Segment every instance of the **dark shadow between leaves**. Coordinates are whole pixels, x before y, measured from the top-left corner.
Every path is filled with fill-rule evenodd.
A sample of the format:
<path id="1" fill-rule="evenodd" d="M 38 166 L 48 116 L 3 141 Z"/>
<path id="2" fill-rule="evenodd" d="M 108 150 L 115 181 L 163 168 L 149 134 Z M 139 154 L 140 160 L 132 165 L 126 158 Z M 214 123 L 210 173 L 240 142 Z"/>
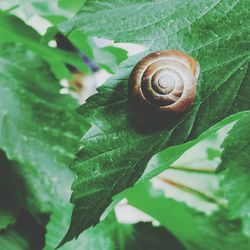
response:
<path id="1" fill-rule="evenodd" d="M 145 134 L 151 134 L 165 130 L 171 130 L 177 123 L 183 119 L 183 114 L 178 114 L 167 112 L 161 112 L 157 111 L 152 108 L 146 107 L 140 104 L 134 100 L 130 98 L 129 97 L 128 106 L 128 115 L 129 121 L 133 126 L 138 133 Z"/>

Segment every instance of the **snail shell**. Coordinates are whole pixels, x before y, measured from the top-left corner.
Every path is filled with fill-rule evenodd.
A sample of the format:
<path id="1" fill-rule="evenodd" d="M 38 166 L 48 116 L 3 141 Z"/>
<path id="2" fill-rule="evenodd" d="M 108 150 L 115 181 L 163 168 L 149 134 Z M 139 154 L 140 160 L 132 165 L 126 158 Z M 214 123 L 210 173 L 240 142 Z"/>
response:
<path id="1" fill-rule="evenodd" d="M 136 64 L 129 78 L 129 96 L 141 104 L 161 112 L 175 112 L 179 113 L 185 111 L 192 103 L 195 97 L 196 91 L 196 85 L 200 72 L 200 67 L 198 62 L 190 56 L 182 52 L 174 50 L 162 50 L 149 54 Z"/>

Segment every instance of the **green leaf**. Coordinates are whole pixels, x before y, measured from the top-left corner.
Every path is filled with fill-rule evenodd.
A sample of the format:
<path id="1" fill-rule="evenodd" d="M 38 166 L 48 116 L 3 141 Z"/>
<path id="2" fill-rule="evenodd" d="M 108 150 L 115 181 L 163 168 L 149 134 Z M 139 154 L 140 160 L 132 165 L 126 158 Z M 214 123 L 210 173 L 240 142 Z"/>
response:
<path id="1" fill-rule="evenodd" d="M 58 79 L 67 78 L 71 77 L 70 73 L 65 64 L 70 64 L 81 70 L 85 72 L 89 72 L 90 70 L 82 61 L 82 59 L 76 54 L 67 52 L 56 48 L 52 48 L 47 45 L 40 42 L 41 37 L 34 29 L 27 25 L 20 19 L 12 15 L 0 11 L 0 44 L 12 42 L 17 43 L 21 43 L 27 46 L 31 50 L 37 54 L 46 61 L 50 64 L 51 68 Z"/>
<path id="2" fill-rule="evenodd" d="M 198 83 L 196 100 L 190 109 L 185 113 L 174 119 L 153 120 L 142 114 L 138 113 L 128 105 L 127 83 L 129 75 L 134 66 L 146 53 L 132 57 L 122 64 L 116 75 L 98 90 L 98 94 L 92 97 L 78 111 L 91 122 L 92 127 L 82 139 L 80 145 L 80 150 L 71 169 L 79 176 L 73 185 L 73 194 L 71 200 L 75 205 L 70 228 L 63 242 L 67 241 L 78 235 L 85 229 L 97 223 L 101 214 L 111 202 L 113 196 L 136 182 L 142 174 L 149 159 L 157 152 L 167 147 L 182 143 L 197 136 L 231 113 L 249 109 L 249 103 L 239 101 L 243 88 L 246 92 L 245 95 L 249 95 L 250 88 L 245 88 L 249 56 L 249 6 L 249 1 L 214 0 L 206 1 L 154 1 L 144 0 L 139 2 L 132 0 L 128 2 L 120 1 L 88 1 L 74 18 L 60 25 L 59 29 L 63 32 L 69 32 L 75 30 L 86 33 L 90 36 L 98 36 L 125 42 L 142 43 L 148 46 L 150 50 L 163 49 L 177 49 L 190 54 L 198 60 L 201 66 L 201 76 Z"/>
<path id="3" fill-rule="evenodd" d="M 52 211 L 52 208 L 59 206 L 62 201 L 62 197 L 54 198 L 55 193 L 51 190 L 53 182 L 46 179 L 45 173 L 39 172 L 39 170 L 34 166 L 22 164 L 8 160 L 4 152 L 0 151 L 0 163 L 1 161 L 0 170 L 0 230 L 14 223 L 21 209 L 25 208 L 39 220 L 40 213 L 47 213 Z M 66 174 L 70 171 L 65 170 L 65 177 L 73 179 L 71 174 Z M 64 189 L 69 188 L 65 185 Z M 49 174 L 53 176 L 53 173 Z"/>
<path id="4" fill-rule="evenodd" d="M 182 203 L 176 201 L 165 197 L 161 190 L 154 190 L 149 182 L 145 182 L 144 184 L 136 186 L 127 198 L 129 203 L 144 212 L 148 214 L 157 220 L 178 238 L 188 250 L 197 250 L 201 249 L 206 250 L 218 250 L 222 249 L 235 250 L 235 249 L 244 250 L 250 248 L 250 238 L 245 236 L 241 232 L 241 224 L 239 220 L 227 220 L 226 211 L 223 210 L 215 212 L 209 216 L 195 210 Z"/>
<path id="5" fill-rule="evenodd" d="M 250 175 L 249 166 L 250 158 L 249 154 L 250 150 L 250 138 L 249 134 L 250 114 L 248 113 L 239 120 L 230 132 L 228 136 L 222 144 L 223 150 L 221 161 L 219 168 L 223 170 L 228 170 L 225 172 L 225 176 L 221 183 L 222 188 L 225 190 L 225 195 L 228 200 L 229 215 L 231 219 L 241 218 L 244 224 L 244 229 L 246 234 L 250 237 L 250 230 L 249 226 L 250 220 L 250 216 L 249 212 L 250 208 L 250 192 L 249 183 Z"/>
<path id="6" fill-rule="evenodd" d="M 24 237 L 19 233 L 12 229 L 13 230 L 7 230 L 2 233 L 0 233 L 0 247 L 3 249 L 10 249 L 15 250 L 28 249 L 31 247 L 28 240 Z"/>
<path id="7" fill-rule="evenodd" d="M 104 69 L 110 73 L 114 73 L 117 69 L 119 64 L 128 58 L 127 51 L 121 48 L 116 47 L 112 46 L 108 46 L 101 48 L 97 47 L 96 44 L 83 33 L 76 30 L 67 35 L 67 37 L 70 41 L 76 48 L 90 59 L 92 59 L 97 66 Z M 56 26 L 49 28 L 44 36 L 43 35 L 42 41 L 45 43 L 54 39 L 55 35 L 59 32 Z M 56 16 L 49 16 L 45 18 L 47 18 L 53 22 L 60 22 L 60 18 Z"/>
<path id="8" fill-rule="evenodd" d="M 62 185 L 59 190 L 65 190 L 59 193 L 56 186 L 58 181 L 57 176 L 54 169 L 49 167 L 40 170 L 35 165 L 23 164 L 11 161 L 8 161 L 8 168 L 4 169 L 2 177 L 2 183 L 5 184 L 5 189 L 3 189 L 4 194 L 1 200 L 2 206 L 7 214 L 12 214 L 13 222 L 14 222 L 17 214 L 23 207 L 39 220 L 39 216 L 44 213 L 50 213 L 54 211 L 54 209 L 60 207 L 62 203 L 68 201 L 70 194 L 70 185 L 73 180 L 72 173 L 65 167 L 65 169 L 60 169 L 61 175 L 60 185 Z M 7 185 L 4 183 L 8 180 Z M 9 189 L 5 192 L 7 187 Z"/>
<path id="9" fill-rule="evenodd" d="M 76 240 L 69 242 L 60 248 L 60 250 L 82 249 L 86 250 L 91 249 L 96 250 L 100 249 L 107 250 L 129 250 L 133 249 L 140 250 L 152 249 L 163 250 L 182 250 L 184 249 L 175 237 L 162 227 L 153 227 L 151 223 L 141 223 L 133 225 L 131 224 L 122 224 L 117 221 L 114 214 L 110 213 L 108 217 L 103 221 L 99 223 L 96 227 L 88 229 Z M 51 250 L 57 246 L 67 229 L 70 218 L 71 206 L 65 206 L 64 209 L 57 210 L 52 216 L 46 228 L 47 233 L 46 236 L 46 244 L 44 249 Z"/>
<path id="10" fill-rule="evenodd" d="M 64 203 L 60 205 L 60 206 L 53 209 L 53 213 L 50 216 L 49 222 L 46 226 L 45 248 L 43 249 L 50 250 L 55 249 L 64 235 L 66 230 L 67 230 L 67 226 L 70 221 L 70 215 L 72 210 L 72 206 L 68 203 Z M 65 245 L 61 248 L 59 248 L 63 250 L 72 249 L 78 249 L 80 240 L 81 237 L 78 238 L 80 239 L 72 241 Z"/>
<path id="11" fill-rule="evenodd" d="M 115 70 L 117 70 L 119 64 L 124 61 L 124 60 L 128 58 L 127 53 L 124 49 L 118 48 L 111 46 L 107 46 L 102 48 L 98 48 L 91 39 L 90 39 L 83 33 L 76 30 L 72 32 L 68 35 L 68 39 L 82 52 L 95 62 L 97 65 L 111 73 L 115 72 Z"/>
<path id="12" fill-rule="evenodd" d="M 207 151 L 207 156 L 209 160 L 212 160 L 216 158 L 220 158 L 221 156 L 221 151 L 217 149 L 212 148 L 208 148 Z"/>
<path id="13" fill-rule="evenodd" d="M 1 223 L 2 227 L 14 222 L 14 220 L 20 207 L 24 207 L 34 215 L 42 213 L 50 213 L 60 209 L 67 203 L 70 196 L 70 186 L 73 180 L 73 175 L 68 168 L 68 166 L 74 157 L 78 142 L 81 136 L 88 127 L 88 124 L 74 111 L 75 102 L 71 97 L 59 95 L 60 86 L 46 64 L 37 56 L 23 46 L 6 44 L 1 46 L 0 55 L 0 148 L 5 151 L 9 159 L 19 162 L 16 164 L 10 163 L 8 169 L 4 169 L 3 176 L 1 171 L 0 181 L 1 185 L 0 196 L 0 210 L 4 209 L 5 215 L 10 217 L 4 221 L 1 212 Z M 24 193 L 19 186 L 24 182 Z M 1 170 L 6 165 L 1 165 Z"/>
<path id="14" fill-rule="evenodd" d="M 73 180 L 73 175 L 67 167 L 72 160 L 80 137 L 89 126 L 74 110 L 75 103 L 73 99 L 59 94 L 59 85 L 54 77 L 49 70 L 48 65 L 42 61 L 35 55 L 23 46 L 8 45 L 1 46 L 0 53 L 0 94 L 0 148 L 5 151 L 9 159 L 17 161 L 19 164 L 9 164 L 8 168 L 1 172 L 0 181 L 1 185 L 0 196 L 1 226 L 4 227 L 9 223 L 13 223 L 20 208 L 24 207 L 36 216 L 42 213 L 50 213 L 62 208 L 68 201 L 70 194 L 70 186 Z M 12 247 L 2 249 L 14 249 L 16 235 L 9 236 L 13 238 L 13 243 Z M 5 236 L 2 239 L 5 244 L 12 244 Z M 30 249 L 20 246 L 16 249 Z M 18 237 L 18 243 L 22 240 Z"/>
<path id="15" fill-rule="evenodd" d="M 9 2 L 5 1 L 0 8 L 8 9 L 6 10 L 10 12 L 14 9 L 12 8 L 18 9 L 17 13 L 26 19 L 28 19 L 34 16 L 35 15 L 39 15 L 43 17 L 47 15 L 55 14 L 60 15 L 67 17 L 73 16 L 71 15 L 76 13 L 72 13 L 66 9 L 60 8 L 62 6 L 58 6 L 57 0 L 9 0 L 7 1 Z"/>
<path id="16" fill-rule="evenodd" d="M 34 166 L 19 163 L 7 160 L 6 155 L 0 150 L 0 163 L 1 161 L 0 170 L 0 230 L 14 223 L 20 211 L 24 208 L 36 217 L 36 219 L 40 220 L 39 216 L 43 213 L 51 212 L 53 208 L 59 206 L 62 202 L 62 198 L 52 190 L 54 182 L 50 180 L 48 180 L 45 173 L 40 171 Z M 73 179 L 66 169 L 65 177 Z M 50 176 L 54 174 L 51 172 Z"/>
<path id="17" fill-rule="evenodd" d="M 68 19 L 64 16 L 52 14 L 49 14 L 51 15 L 43 15 L 43 19 L 44 18 L 46 19 L 54 25 L 57 25 L 64 21 L 65 21 Z M 43 38 L 40 40 L 43 41 Z M 48 33 L 49 28 L 47 31 Z M 52 36 L 51 38 L 53 38 Z"/>
<path id="18" fill-rule="evenodd" d="M 165 149 L 159 152 L 152 157 L 148 163 L 146 168 L 143 174 L 139 180 L 142 180 L 149 179 L 159 174 L 178 159 L 182 154 L 195 145 L 212 135 L 219 130 L 227 125 L 232 123 L 236 121 L 247 114 L 249 114 L 249 111 L 243 111 L 227 117 L 220 121 L 210 128 L 208 129 L 199 136 L 193 140 L 186 142 L 186 143 L 170 147 L 168 147 Z M 216 151 L 216 156 L 220 155 L 220 152 Z M 213 150 L 213 154 L 215 154 L 214 152 Z"/>
<path id="19" fill-rule="evenodd" d="M 108 71 L 109 73 L 113 73 L 118 69 L 118 65 L 126 59 L 127 59 L 127 51 L 123 50 L 125 49 L 117 48 L 112 46 L 108 46 L 103 48 L 98 48 L 93 44 L 92 43 L 93 49 L 93 58 L 96 63 L 102 68 Z"/>
<path id="20" fill-rule="evenodd" d="M 133 241 L 128 244 L 126 244 L 126 248 L 124 249 L 131 250 L 129 249 L 144 250 L 150 250 L 154 249 L 161 250 L 183 250 L 185 249 L 181 243 L 168 231 L 165 228 L 161 227 L 155 227 L 150 223 L 139 223 L 134 226 L 133 234 L 134 232 Z M 114 246 L 114 250 L 116 249 Z"/>
<path id="21" fill-rule="evenodd" d="M 19 215 L 17 220 L 15 224 L 5 229 L 0 231 L 0 249 L 13 250 L 21 250 L 38 249 L 42 249 L 43 245 L 43 230 L 37 223 L 31 215 L 25 211 L 21 211 Z"/>
<path id="22" fill-rule="evenodd" d="M 247 31 L 249 22 L 247 18 L 249 4 L 248 0 L 234 1 L 225 0 L 193 1 L 188 0 L 184 2 L 182 0 L 170 1 L 157 1 L 143 0 L 139 2 L 135 0 L 125 1 L 116 1 L 87 1 L 81 10 L 75 17 L 60 26 L 60 29 L 65 32 L 77 29 L 92 36 L 104 37 L 110 39 L 120 42 L 128 42 L 144 44 L 153 49 L 173 48 L 180 47 L 185 51 L 196 50 L 207 45 L 208 49 L 211 42 L 215 41 L 221 44 L 220 38 L 226 39 L 235 33 Z"/>
<path id="23" fill-rule="evenodd" d="M 7 157 L 11 160 L 17 161 L 20 165 L 19 171 L 25 176 L 29 191 L 42 199 L 44 207 L 50 208 L 57 205 L 61 202 L 67 202 L 70 194 L 69 188 L 72 182 L 73 175 L 67 167 L 72 160 L 80 137 L 89 126 L 72 108 L 75 104 L 71 97 L 63 96 L 59 94 L 59 85 L 54 77 L 51 73 L 47 64 L 42 61 L 35 55 L 23 46 L 16 46 L 8 44 L 1 46 L 0 51 L 0 148 L 6 153 Z"/>
<path id="24" fill-rule="evenodd" d="M 23 1 L 18 0 L 21 2 L 22 9 L 26 12 L 25 8 L 29 7 L 29 12 L 28 12 L 30 15 L 37 14 L 41 15 L 44 14 L 56 13 L 61 14 L 67 14 L 67 12 L 65 12 L 61 9 L 58 6 L 57 2 L 54 0 L 53 1 L 47 0 L 29 0 Z"/>
<path id="25" fill-rule="evenodd" d="M 72 1 L 64 0 L 58 0 L 58 6 L 62 8 L 70 11 L 74 13 L 78 12 L 83 5 L 85 4 L 86 0 L 76 0 Z"/>
<path id="26" fill-rule="evenodd" d="M 118 223 L 115 218 L 113 214 L 110 214 L 105 220 L 95 227 L 87 230 L 78 238 L 60 247 L 61 250 L 82 249 L 92 249 L 115 250 L 120 245 L 120 249 L 125 249 L 125 243 L 132 240 L 134 231 L 132 225 L 123 225 Z M 72 210 L 72 206 L 66 203 L 62 207 L 56 208 L 50 218 L 50 220 L 46 227 L 46 240 L 45 249 L 50 250 L 54 249 L 60 242 L 62 238 L 65 234 L 67 230 L 68 226 L 70 222 L 70 217 Z"/>
<path id="27" fill-rule="evenodd" d="M 6 158 L 3 152 L 0 151 L 0 230 L 5 228 L 10 225 L 14 223 L 17 217 L 19 210 L 21 209 L 25 202 L 24 203 L 25 198 L 23 197 L 25 193 L 25 187 L 22 178 L 15 173 L 12 168 L 10 162 Z"/>

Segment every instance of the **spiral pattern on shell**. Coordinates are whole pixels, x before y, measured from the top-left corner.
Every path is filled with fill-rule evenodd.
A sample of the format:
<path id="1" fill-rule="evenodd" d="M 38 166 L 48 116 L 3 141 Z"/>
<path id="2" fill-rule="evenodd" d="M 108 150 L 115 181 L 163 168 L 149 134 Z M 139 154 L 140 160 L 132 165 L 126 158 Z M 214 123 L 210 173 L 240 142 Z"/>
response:
<path id="1" fill-rule="evenodd" d="M 137 101 L 141 104 L 152 108 L 158 111 L 177 112 L 177 113 L 185 111 L 192 103 L 195 97 L 196 91 L 196 83 L 198 79 L 200 71 L 199 63 L 190 56 L 182 52 L 174 50 L 164 50 L 151 53 L 138 62 L 132 72 L 129 79 L 129 96 Z"/>

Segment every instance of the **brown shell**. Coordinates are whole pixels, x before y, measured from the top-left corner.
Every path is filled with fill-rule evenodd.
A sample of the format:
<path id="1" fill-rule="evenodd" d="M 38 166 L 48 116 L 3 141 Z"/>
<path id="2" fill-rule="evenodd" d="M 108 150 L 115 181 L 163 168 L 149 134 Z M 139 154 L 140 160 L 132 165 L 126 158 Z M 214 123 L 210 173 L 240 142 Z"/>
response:
<path id="1" fill-rule="evenodd" d="M 138 62 L 131 73 L 129 80 L 129 96 L 140 104 L 147 106 L 161 112 L 174 112 L 179 113 L 185 111 L 192 103 L 195 97 L 196 91 L 196 83 L 198 79 L 200 71 L 200 67 L 198 62 L 190 56 L 182 52 L 174 50 L 163 50 L 152 53 L 148 55 Z"/>

